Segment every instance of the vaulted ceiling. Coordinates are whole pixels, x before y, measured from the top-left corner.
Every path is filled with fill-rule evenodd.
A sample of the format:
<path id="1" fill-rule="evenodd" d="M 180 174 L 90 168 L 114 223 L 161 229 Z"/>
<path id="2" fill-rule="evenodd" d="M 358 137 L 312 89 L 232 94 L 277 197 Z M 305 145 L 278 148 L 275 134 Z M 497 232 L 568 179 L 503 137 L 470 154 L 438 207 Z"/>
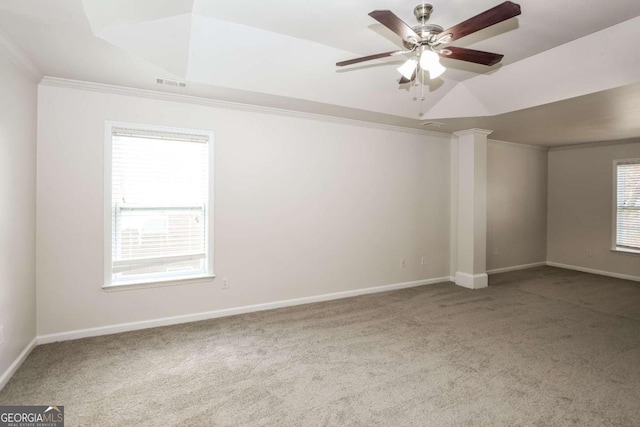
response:
<path id="1" fill-rule="evenodd" d="M 522 7 L 522 15 L 457 41 L 453 45 L 505 54 L 503 63 L 490 67 L 446 59 L 441 62 L 449 69 L 439 78 L 424 86 L 400 85 L 397 67 L 406 59 L 401 55 L 342 68 L 334 66 L 338 60 L 403 48 L 399 37 L 366 15 L 374 9 L 390 9 L 410 25 L 417 24 L 412 12 L 417 0 L 325 0 L 313 3 L 296 0 L 170 0 L 3 0 L 0 4 L 0 31 L 30 57 L 43 75 L 172 92 L 420 128 L 425 121 L 439 122 L 437 130 L 449 132 L 468 127 L 482 127 L 494 130 L 494 138 L 549 146 L 554 145 L 640 137 L 640 82 L 640 3 L 636 0 L 613 0 L 605 4 L 591 0 L 516 0 Z M 434 9 L 429 22 L 448 28 L 501 2 L 501 0 L 431 0 Z M 156 78 L 170 78 L 187 82 L 187 88 L 172 88 L 156 85 Z"/>

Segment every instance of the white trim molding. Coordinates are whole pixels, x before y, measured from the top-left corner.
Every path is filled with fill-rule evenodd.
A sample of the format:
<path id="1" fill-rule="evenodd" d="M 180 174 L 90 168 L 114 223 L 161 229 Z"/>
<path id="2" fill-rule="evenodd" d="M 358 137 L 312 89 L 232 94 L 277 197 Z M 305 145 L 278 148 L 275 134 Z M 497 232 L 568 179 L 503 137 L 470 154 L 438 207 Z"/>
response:
<path id="1" fill-rule="evenodd" d="M 550 147 L 545 146 L 520 143 L 505 141 L 500 140 L 488 139 L 488 144 L 503 145 L 510 146 L 515 148 L 528 149 L 539 151 L 548 152 Z"/>
<path id="2" fill-rule="evenodd" d="M 549 151 L 560 151 L 580 149 L 597 148 L 608 146 L 630 144 L 635 144 L 640 143 L 640 138 L 634 137 L 636 138 L 622 139 L 623 140 L 605 141 L 572 144 L 549 147 Z"/>
<path id="3" fill-rule="evenodd" d="M 396 290 L 446 282 L 450 281 L 451 277 L 442 277 L 366 288 L 287 300 L 211 311 L 142 321 L 126 323 L 45 335 L 38 336 L 37 341 L 38 345 L 61 341 L 71 340 L 152 328 L 205 320 L 241 314 L 327 301 L 363 295 Z"/>
<path id="4" fill-rule="evenodd" d="M 561 268 L 571 270 L 600 275 L 621 279 L 633 281 L 640 282 L 640 276 L 636 276 L 606 271 L 588 268 L 578 266 L 559 263 L 555 262 L 547 261 L 548 266 Z"/>
<path id="5" fill-rule="evenodd" d="M 471 134 L 476 134 L 489 135 L 494 132 L 493 131 L 493 130 L 482 129 L 478 128 L 470 128 L 472 129 L 467 129 L 455 132 L 452 134 L 458 137 Z"/>
<path id="6" fill-rule="evenodd" d="M 477 289 L 486 288 L 488 285 L 488 275 L 485 273 L 473 275 L 461 272 L 456 272 L 454 284 L 470 289 Z"/>
<path id="7" fill-rule="evenodd" d="M 546 261 L 541 261 L 543 262 L 538 262 L 534 263 L 519 265 L 506 267 L 493 269 L 487 271 L 487 275 L 497 274 L 507 272 L 527 269 L 537 267 L 548 265 Z"/>
<path id="8" fill-rule="evenodd" d="M 26 359 L 37 344 L 37 338 L 34 338 L 24 349 L 20 354 L 14 361 L 5 371 L 0 378 L 0 389 L 1 391 L 11 378 L 20 367 Z"/>
<path id="9" fill-rule="evenodd" d="M 451 134 L 444 132 L 439 132 L 396 125 L 386 124 L 336 116 L 332 116 L 315 113 L 249 104 L 181 94 L 105 84 L 45 76 L 39 83 L 44 86 L 60 87 L 81 90 L 160 100 L 184 103 L 225 109 L 273 115 L 350 125 L 382 130 L 445 138 L 449 138 Z"/>

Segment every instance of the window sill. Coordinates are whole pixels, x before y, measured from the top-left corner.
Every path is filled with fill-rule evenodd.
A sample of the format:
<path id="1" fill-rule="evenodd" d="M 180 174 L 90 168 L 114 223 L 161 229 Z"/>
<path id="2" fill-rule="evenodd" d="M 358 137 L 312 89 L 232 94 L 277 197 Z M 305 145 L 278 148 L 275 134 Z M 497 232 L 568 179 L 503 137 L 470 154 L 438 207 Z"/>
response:
<path id="1" fill-rule="evenodd" d="M 615 247 L 610 250 L 613 252 L 618 252 L 626 254 L 639 255 L 640 255 L 640 250 L 636 250 L 627 248 L 623 248 Z"/>
<path id="2" fill-rule="evenodd" d="M 211 282 L 216 276 L 214 275 L 199 275 L 201 276 L 196 276 L 173 279 L 156 280 L 121 282 L 103 285 L 102 289 L 108 292 L 119 291 L 124 291 L 160 287 L 181 285 Z"/>

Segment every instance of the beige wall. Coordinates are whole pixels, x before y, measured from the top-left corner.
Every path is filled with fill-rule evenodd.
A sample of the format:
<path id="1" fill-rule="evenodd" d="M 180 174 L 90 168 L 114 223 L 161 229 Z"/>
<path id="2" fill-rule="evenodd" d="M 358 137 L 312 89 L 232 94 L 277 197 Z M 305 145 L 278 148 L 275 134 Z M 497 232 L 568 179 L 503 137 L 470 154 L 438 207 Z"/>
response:
<path id="1" fill-rule="evenodd" d="M 547 193 L 547 151 L 538 147 L 489 140 L 487 154 L 487 271 L 542 262 L 546 261 Z"/>
<path id="2" fill-rule="evenodd" d="M 11 60 L 9 54 L 0 44 L 0 128 L 0 232 L 0 325 L 4 325 L 4 341 L 0 346 L 0 377 L 36 336 L 35 279 L 35 184 L 36 162 L 36 111 L 37 95 L 35 78 Z"/>
<path id="3" fill-rule="evenodd" d="M 42 85 L 39 89 L 38 191 L 37 228 L 38 333 L 42 335 L 175 316 L 398 283 L 449 276 L 449 136 L 366 127 L 352 124 L 243 111 Z M 103 149 L 105 120 L 215 130 L 215 282 L 107 293 L 101 287 L 103 279 Z M 222 277 L 228 277 L 231 289 L 221 290 Z M 427 257 L 427 266 L 419 265 L 422 256 Z M 401 267 L 400 259 L 406 259 L 406 268 Z"/>
<path id="4" fill-rule="evenodd" d="M 640 278 L 640 255 L 611 252 L 612 242 L 613 190 L 613 159 L 640 158 L 640 139 L 634 143 L 600 145 L 581 148 L 555 149 L 549 152 L 548 260 L 555 263 L 632 276 Z"/>

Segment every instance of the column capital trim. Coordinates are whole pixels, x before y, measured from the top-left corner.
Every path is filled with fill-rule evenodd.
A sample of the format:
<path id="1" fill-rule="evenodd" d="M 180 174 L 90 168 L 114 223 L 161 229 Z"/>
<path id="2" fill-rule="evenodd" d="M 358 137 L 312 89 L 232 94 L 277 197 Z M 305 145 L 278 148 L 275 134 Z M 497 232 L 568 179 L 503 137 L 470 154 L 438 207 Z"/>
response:
<path id="1" fill-rule="evenodd" d="M 455 132 L 453 132 L 453 135 L 458 136 L 458 137 L 467 135 L 472 134 L 486 135 L 490 135 L 494 131 L 490 130 L 475 128 L 471 128 L 473 129 L 468 129 Z"/>

